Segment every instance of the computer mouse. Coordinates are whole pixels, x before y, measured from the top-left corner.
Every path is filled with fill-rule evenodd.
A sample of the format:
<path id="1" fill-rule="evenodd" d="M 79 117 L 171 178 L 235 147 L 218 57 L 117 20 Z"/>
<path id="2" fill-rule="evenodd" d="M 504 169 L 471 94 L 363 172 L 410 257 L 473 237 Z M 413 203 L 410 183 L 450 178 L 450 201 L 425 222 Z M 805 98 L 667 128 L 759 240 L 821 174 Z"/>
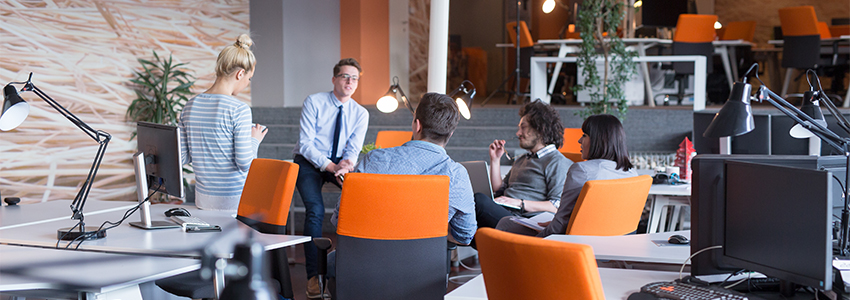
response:
<path id="1" fill-rule="evenodd" d="M 659 298 L 652 294 L 644 292 L 635 292 L 637 293 L 633 293 L 626 299 L 629 300 L 652 300 L 659 299 Z"/>
<path id="2" fill-rule="evenodd" d="M 187 217 L 192 215 L 184 208 L 176 207 L 178 208 L 173 208 L 166 211 L 165 214 L 166 217 L 177 216 L 185 216 Z"/>
<path id="3" fill-rule="evenodd" d="M 668 242 L 672 244 L 689 244 L 689 241 L 687 237 L 680 235 L 676 234 L 669 237 Z"/>

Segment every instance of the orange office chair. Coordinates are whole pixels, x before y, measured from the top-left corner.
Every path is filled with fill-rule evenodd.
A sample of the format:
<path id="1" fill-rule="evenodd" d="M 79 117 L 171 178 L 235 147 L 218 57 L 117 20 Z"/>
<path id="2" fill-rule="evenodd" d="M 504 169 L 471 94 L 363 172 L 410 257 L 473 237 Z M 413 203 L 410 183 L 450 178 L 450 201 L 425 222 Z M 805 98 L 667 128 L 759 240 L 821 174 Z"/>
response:
<path id="1" fill-rule="evenodd" d="M 400 146 L 412 139 L 412 131 L 378 131 L 376 139 L 375 146 L 379 148 L 389 148 L 393 147 Z"/>
<path id="2" fill-rule="evenodd" d="M 238 206 L 237 219 L 260 232 L 271 234 L 285 234 L 285 228 L 299 168 L 297 164 L 291 162 L 273 159 L 257 158 L 252 161 Z M 200 280 L 199 271 L 195 271 L 156 281 L 156 285 L 168 292 L 179 296 L 200 299 L 216 298 L 213 282 Z M 285 249 L 281 248 L 268 253 L 270 260 L 272 276 L 280 285 L 278 289 L 290 294 L 292 290 L 287 255 Z"/>
<path id="3" fill-rule="evenodd" d="M 721 40 L 743 40 L 753 42 L 754 35 L 756 28 L 756 21 L 736 21 L 734 22 L 729 22 L 724 28 L 723 35 L 721 36 Z"/>
<path id="4" fill-rule="evenodd" d="M 488 228 L 480 228 L 476 234 L 476 241 L 488 299 L 493 300 L 534 299 L 605 299 L 597 264 L 591 246 L 587 245 L 562 242 L 515 234 Z"/>
<path id="5" fill-rule="evenodd" d="M 564 133 L 563 137 L 564 139 L 562 147 L 558 149 L 563 155 L 572 161 L 576 162 L 585 161 L 581 157 L 581 147 L 578 141 L 581 137 L 583 133 L 580 128 L 564 128 Z"/>
<path id="6" fill-rule="evenodd" d="M 449 177 L 441 175 L 400 175 L 349 173 L 345 178 L 340 199 L 337 230 L 335 282 L 330 284 L 332 296 L 342 300 L 355 299 L 441 299 L 446 292 L 448 215 L 449 187 Z"/>
<path id="7" fill-rule="evenodd" d="M 820 44 L 821 34 L 814 8 L 813 6 L 799 6 L 797 7 L 788 7 L 779 9 L 779 14 L 784 43 L 782 57 L 782 67 L 787 68 L 784 83 L 780 95 L 786 98 L 791 81 L 793 69 L 817 69 L 820 58 Z"/>
<path id="8" fill-rule="evenodd" d="M 714 24 L 717 20 L 717 15 L 711 15 L 681 14 L 678 18 L 675 35 L 673 39 L 672 50 L 672 55 L 701 55 L 706 56 L 706 69 L 707 73 L 711 73 L 713 68 L 713 59 L 714 47 L 711 42 L 715 39 L 716 31 L 715 33 Z M 675 96 L 678 103 L 680 105 L 686 95 L 685 90 L 688 80 L 688 75 L 693 74 L 695 67 L 693 63 L 673 63 L 673 68 L 676 74 L 675 79 L 678 83 L 678 92 Z"/>
<path id="9" fill-rule="evenodd" d="M 569 235 L 582 235 L 605 236 L 625 235 L 636 230 L 647 199 L 652 180 L 649 174 L 627 178 L 607 180 L 594 180 L 586 182 L 577 200 L 565 233 Z"/>

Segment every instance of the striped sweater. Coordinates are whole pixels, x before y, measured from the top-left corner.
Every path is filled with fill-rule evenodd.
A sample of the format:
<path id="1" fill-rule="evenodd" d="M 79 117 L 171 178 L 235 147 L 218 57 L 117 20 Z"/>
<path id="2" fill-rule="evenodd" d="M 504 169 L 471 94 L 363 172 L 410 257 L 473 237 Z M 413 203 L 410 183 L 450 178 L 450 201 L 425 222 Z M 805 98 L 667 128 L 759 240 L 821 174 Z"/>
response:
<path id="1" fill-rule="evenodd" d="M 236 212 L 243 188 L 251 162 L 257 155 L 259 141 L 251 136 L 252 114 L 248 105 L 229 95 L 215 94 L 199 94 L 187 103 L 181 114 L 179 125 L 182 135 L 181 156 L 184 164 L 193 163 L 196 181 L 196 205 L 201 209 L 218 210 Z"/>

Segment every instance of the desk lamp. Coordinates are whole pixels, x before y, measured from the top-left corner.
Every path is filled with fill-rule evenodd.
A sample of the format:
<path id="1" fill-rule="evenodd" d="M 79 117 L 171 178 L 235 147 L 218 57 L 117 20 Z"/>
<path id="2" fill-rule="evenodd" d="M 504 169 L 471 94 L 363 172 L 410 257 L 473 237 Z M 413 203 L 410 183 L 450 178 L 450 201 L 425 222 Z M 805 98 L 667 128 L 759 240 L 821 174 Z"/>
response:
<path id="1" fill-rule="evenodd" d="M 757 76 L 758 64 L 754 64 L 746 74 L 741 82 L 735 82 L 729 100 L 717 114 L 703 135 L 707 137 L 725 137 L 741 135 L 754 130 L 752 111 L 750 104 L 750 99 L 762 102 L 768 102 L 816 136 L 834 148 L 840 151 L 846 157 L 845 174 L 845 183 L 850 182 L 850 138 L 841 137 L 804 112 L 789 103 L 784 99 L 766 87 Z M 838 254 L 846 257 L 848 253 L 848 223 L 850 223 L 850 212 L 848 208 L 850 204 L 850 184 L 845 184 L 843 193 L 845 202 L 842 210 Z M 825 93 L 820 92 L 817 97 L 822 98 L 824 104 L 839 121 L 840 126 L 850 133 L 850 127 L 828 98 L 824 98 Z M 751 85 L 746 82 L 746 76 L 755 69 L 756 78 L 761 84 L 754 96 L 750 96 Z"/>
<path id="2" fill-rule="evenodd" d="M 472 101 L 476 92 L 474 85 L 469 80 L 465 80 L 454 90 L 447 95 L 452 98 L 461 93 L 463 94 L 455 98 L 460 113 L 465 119 L 469 120 L 471 117 L 471 113 Z"/>
<path id="3" fill-rule="evenodd" d="M 393 82 L 387 93 L 378 100 L 376 104 L 378 110 L 384 113 L 389 113 L 393 112 L 398 108 L 399 102 L 403 102 L 412 114 L 416 113 L 410 101 L 398 83 L 398 77 L 394 77 Z M 464 80 L 458 87 L 448 94 L 449 98 L 454 98 L 458 107 L 460 114 L 467 120 L 471 118 L 471 114 L 472 100 L 476 92 L 474 85 L 468 80 Z"/>
<path id="4" fill-rule="evenodd" d="M 74 227 L 58 229 L 57 237 L 62 240 L 75 240 L 82 236 L 86 239 L 98 239 L 106 236 L 105 231 L 99 231 L 97 227 L 85 227 L 83 208 L 106 149 L 107 145 L 111 138 L 109 133 L 93 129 L 65 108 L 34 85 L 31 81 L 32 73 L 30 73 L 28 80 L 24 82 L 11 82 L 4 87 L 4 100 L 2 110 L 0 114 L 0 130 L 9 131 L 20 125 L 27 118 L 29 111 L 29 106 L 26 101 L 22 99 L 12 84 L 25 84 L 20 92 L 32 91 L 99 144 L 98 150 L 88 175 L 70 206 L 72 213 L 71 219 L 80 220 Z"/>
<path id="5" fill-rule="evenodd" d="M 396 110 L 400 101 L 405 104 L 412 114 L 414 114 L 414 110 L 409 100 L 400 86 L 398 77 L 397 76 L 393 78 L 393 83 L 390 87 L 387 93 L 378 100 L 376 104 L 378 110 L 384 113 L 390 113 Z"/>

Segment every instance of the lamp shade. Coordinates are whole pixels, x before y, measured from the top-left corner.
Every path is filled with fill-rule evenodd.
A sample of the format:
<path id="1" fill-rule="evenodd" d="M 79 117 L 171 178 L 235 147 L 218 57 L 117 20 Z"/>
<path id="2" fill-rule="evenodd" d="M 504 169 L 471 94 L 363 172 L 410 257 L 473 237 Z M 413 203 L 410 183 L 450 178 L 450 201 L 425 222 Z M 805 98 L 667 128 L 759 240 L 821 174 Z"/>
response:
<path id="1" fill-rule="evenodd" d="M 6 85 L 3 90 L 4 94 L 4 99 L 2 109 L 0 112 L 0 131 L 9 131 L 19 126 L 27 117 L 29 112 L 29 106 L 27 102 L 20 97 L 16 89 L 11 85 Z"/>
<path id="2" fill-rule="evenodd" d="M 389 88 L 388 92 L 377 101 L 376 105 L 378 110 L 384 113 L 390 113 L 394 111 L 398 108 L 398 100 L 395 96 L 395 84 Z"/>
<path id="3" fill-rule="evenodd" d="M 805 91 L 803 97 L 803 102 L 800 109 L 801 111 L 812 118 L 816 122 L 826 128 L 827 123 L 819 104 L 817 93 L 813 91 Z M 798 123 L 793 126 L 789 132 L 790 135 L 795 138 L 807 138 L 816 136 L 804 126 Z M 804 123 L 808 123 L 810 121 L 804 121 Z"/>
<path id="4" fill-rule="evenodd" d="M 752 85 L 742 82 L 735 82 L 731 93 L 728 100 L 714 118 L 706 130 L 703 134 L 704 137 L 717 137 L 738 136 L 750 132 L 755 128 L 752 110 L 750 103 L 750 93 L 752 89 Z"/>

